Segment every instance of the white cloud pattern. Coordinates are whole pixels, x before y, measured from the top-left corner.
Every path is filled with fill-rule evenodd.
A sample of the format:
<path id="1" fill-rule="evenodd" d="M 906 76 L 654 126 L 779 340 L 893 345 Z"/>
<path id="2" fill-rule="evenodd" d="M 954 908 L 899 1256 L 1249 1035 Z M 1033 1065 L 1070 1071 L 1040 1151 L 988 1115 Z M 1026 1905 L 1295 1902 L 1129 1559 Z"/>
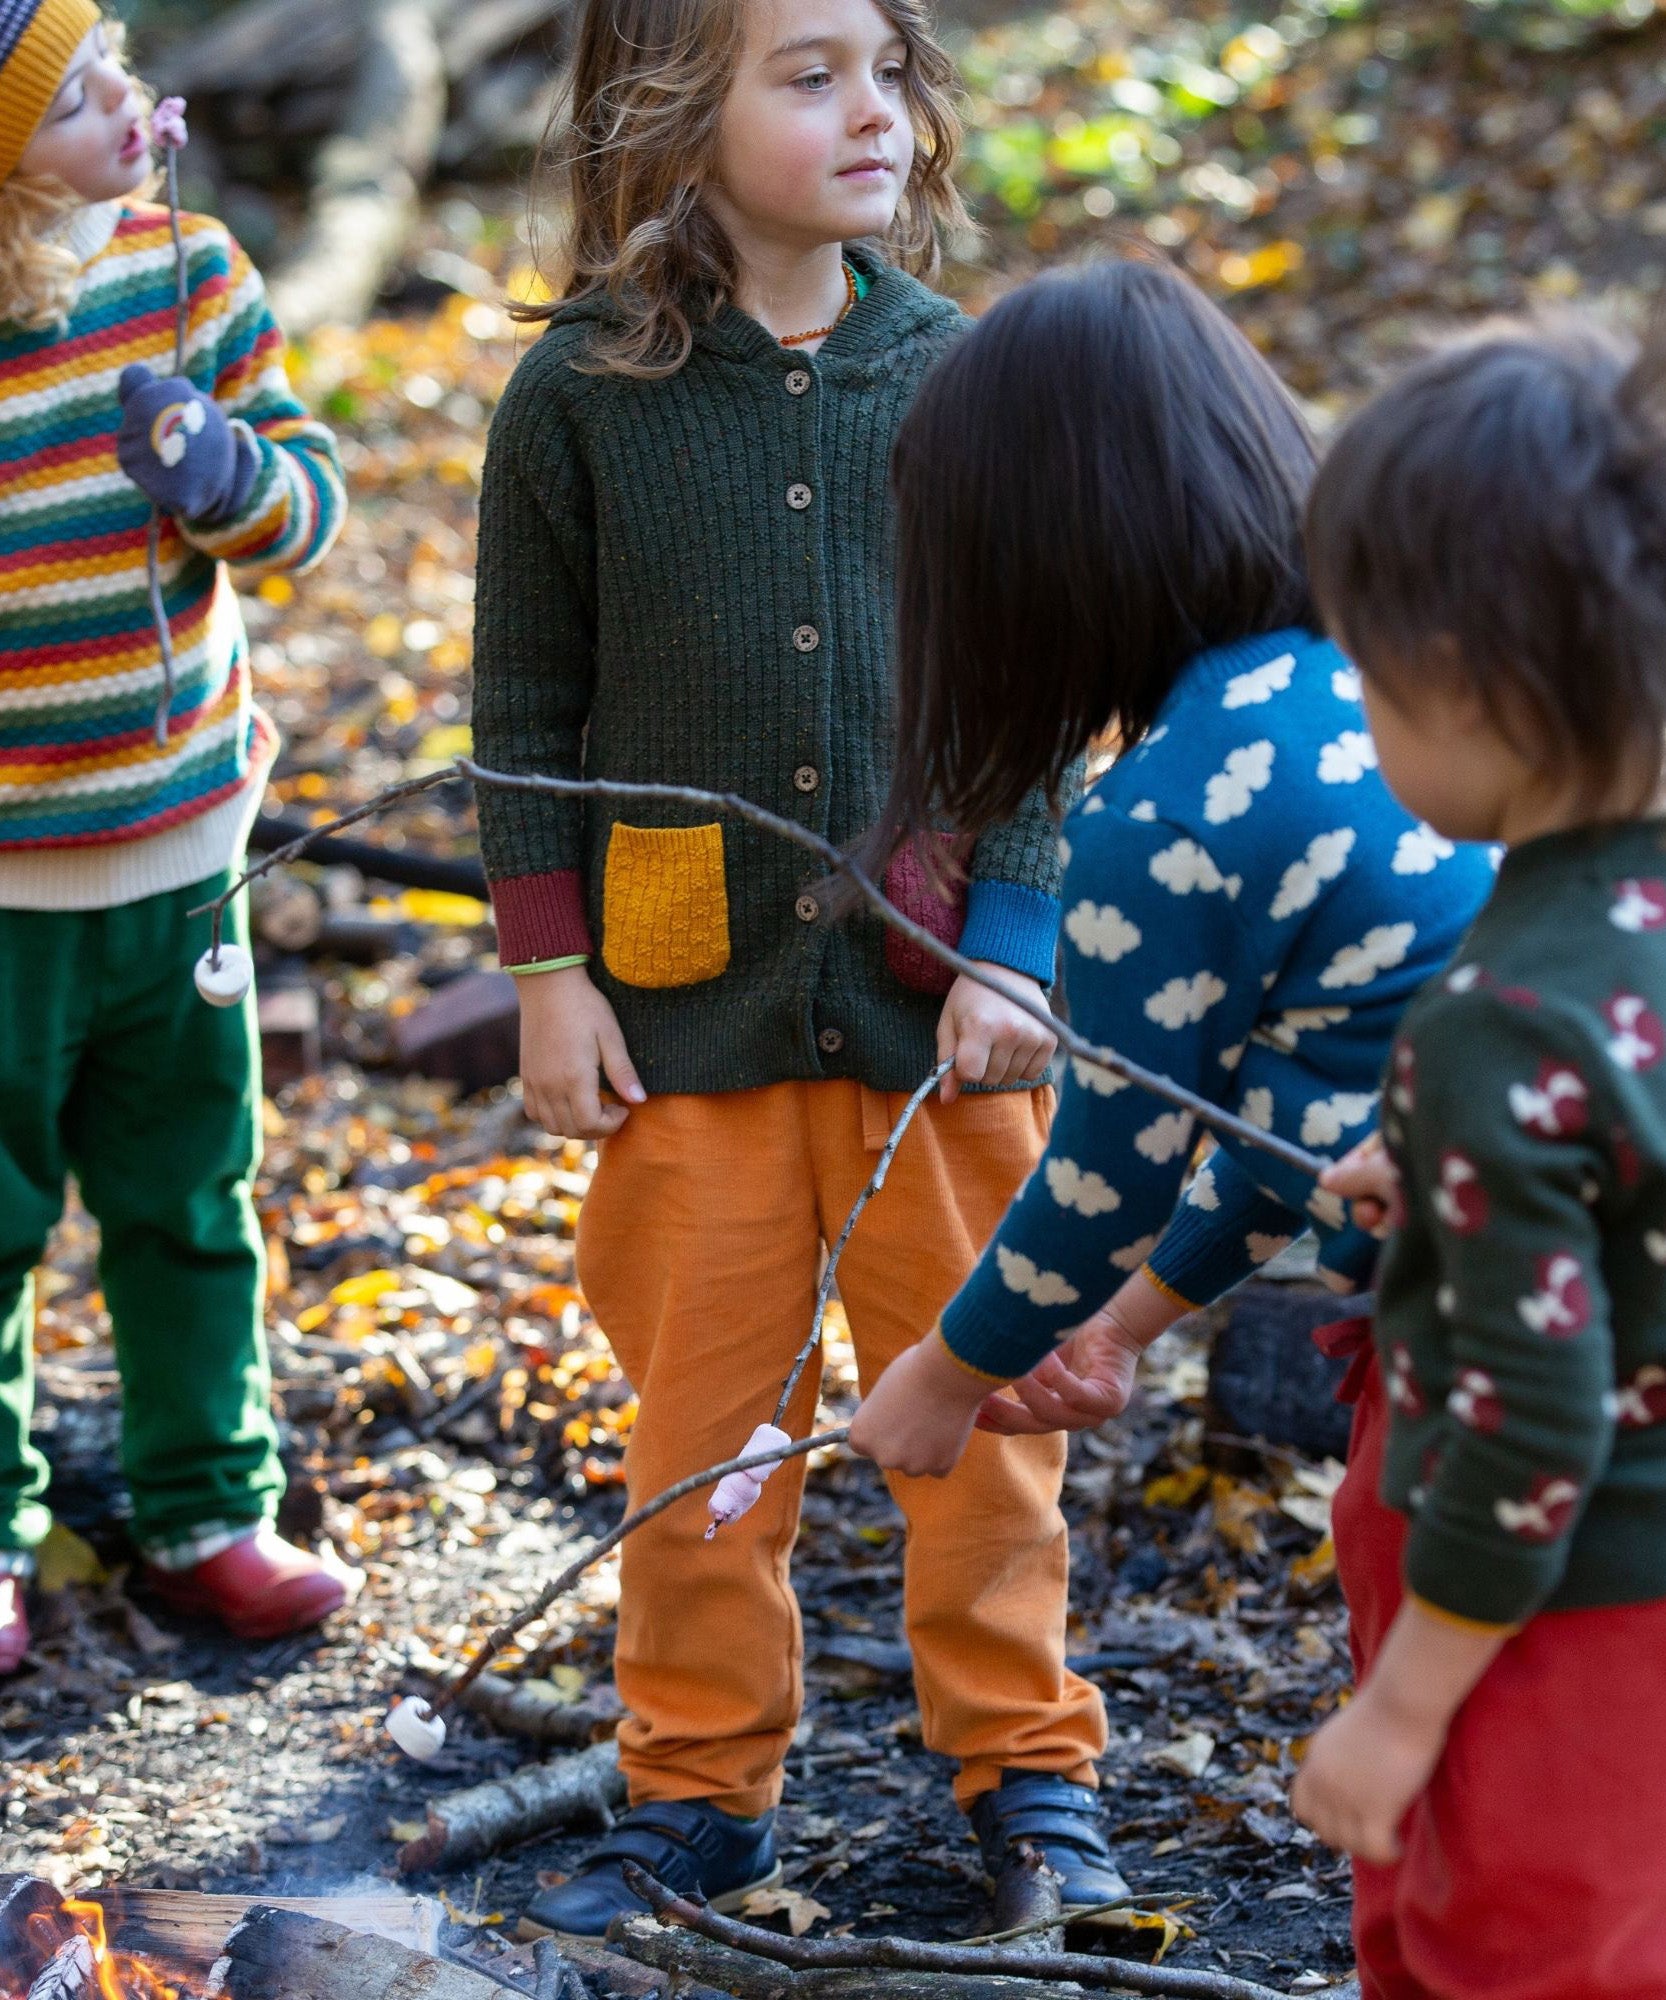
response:
<path id="1" fill-rule="evenodd" d="M 1263 1130 L 1272 1131 L 1274 1119 L 1274 1097 L 1271 1088 L 1266 1086 L 1255 1086 L 1245 1092 L 1239 1106 L 1240 1115 L 1249 1123 Z"/>
<path id="2" fill-rule="evenodd" d="M 1362 1093 L 1339 1092 L 1314 1101 L 1305 1108 L 1301 1130 L 1301 1144 L 1310 1147 L 1326 1147 L 1335 1145 L 1345 1131 L 1362 1124 L 1370 1115 L 1378 1100 L 1376 1092 Z"/>
<path id="3" fill-rule="evenodd" d="M 1149 1234 L 1111 1254 L 1109 1261 L 1115 1268 L 1130 1274 L 1138 1270 L 1157 1247 L 1160 1238 L 1155 1234 Z"/>
<path id="4" fill-rule="evenodd" d="M 1204 969 L 1188 979 L 1180 977 L 1170 979 L 1158 992 L 1147 999 L 1144 1008 L 1145 1016 L 1157 1025 L 1174 1031 L 1198 1023 L 1227 993 L 1225 982 L 1212 972 Z"/>
<path id="5" fill-rule="evenodd" d="M 1049 1158 L 1045 1164 L 1045 1182 L 1054 1200 L 1059 1206 L 1089 1218 L 1111 1213 L 1121 1206 L 1121 1195 L 1099 1173 L 1083 1170 L 1069 1158 Z"/>
<path id="6" fill-rule="evenodd" d="M 1192 840 L 1182 838 L 1152 857 L 1149 867 L 1150 876 L 1176 896 L 1187 896 L 1195 890 L 1204 893 L 1224 891 L 1229 899 L 1235 899 L 1242 887 L 1242 876 L 1223 876 L 1209 851 Z"/>
<path id="7" fill-rule="evenodd" d="M 1269 913 L 1272 921 L 1281 921 L 1311 906 L 1323 886 L 1341 876 L 1358 837 L 1352 827 L 1343 827 L 1316 835 L 1310 840 L 1304 856 L 1291 863 L 1285 870 Z"/>
<path id="8" fill-rule="evenodd" d="M 1227 756 L 1223 769 L 1208 780 L 1205 789 L 1204 817 L 1209 823 L 1217 825 L 1242 816 L 1249 811 L 1255 795 L 1269 784 L 1275 756 L 1274 744 L 1264 739 L 1235 749 Z"/>
<path id="9" fill-rule="evenodd" d="M 1333 670 L 1331 681 L 1332 690 L 1336 699 L 1343 702 L 1354 703 L 1361 701 L 1363 693 L 1362 678 L 1357 668 L 1350 666 Z"/>
<path id="10" fill-rule="evenodd" d="M 1358 944 L 1342 948 L 1334 956 L 1318 982 L 1327 990 L 1368 985 L 1379 973 L 1403 964 L 1416 933 L 1415 923 L 1407 922 L 1373 927 Z"/>
<path id="11" fill-rule="evenodd" d="M 1206 1163 L 1197 1170 L 1185 1195 L 1186 1204 L 1205 1212 L 1213 1212 L 1219 1209 L 1220 1201 L 1217 1183 L 1212 1165 Z"/>
<path id="12" fill-rule="evenodd" d="M 1079 1303 L 1080 1293 L 1059 1272 L 1039 1269 L 1027 1256 L 998 1243 L 996 1247 L 997 1264 L 1003 1281 L 1008 1288 L 1041 1308 Z"/>
<path id="13" fill-rule="evenodd" d="M 1290 1246 L 1294 1239 L 1289 1235 L 1282 1235 L 1252 1232 L 1246 1236 L 1245 1243 L 1246 1250 L 1252 1261 L 1258 1267 L 1268 1262 Z"/>
<path id="14" fill-rule="evenodd" d="M 1392 871 L 1398 875 L 1424 875 L 1432 872 L 1440 861 L 1451 858 L 1457 852 L 1454 843 L 1434 831 L 1431 827 L 1421 823 L 1415 828 L 1402 832 L 1398 840 L 1392 862 Z"/>
<path id="15" fill-rule="evenodd" d="M 1160 1115 L 1153 1123 L 1136 1134 L 1134 1142 L 1137 1152 L 1155 1164 L 1164 1164 L 1185 1152 L 1190 1142 L 1194 1122 L 1191 1114 L 1175 1111 Z"/>
<path id="16" fill-rule="evenodd" d="M 1072 1073 L 1078 1086 L 1105 1098 L 1130 1087 L 1128 1080 L 1117 1072 L 1089 1063 L 1073 1055 L 1070 1060 Z"/>
<path id="17" fill-rule="evenodd" d="M 1129 819 L 1142 822 L 1155 822 L 1158 817 L 1158 811 L 1154 801 L 1148 799 L 1137 801 L 1129 810 Z"/>
<path id="18" fill-rule="evenodd" d="M 1295 655 L 1285 654 L 1254 669 L 1228 679 L 1222 701 L 1222 708 L 1230 710 L 1266 703 L 1274 694 L 1289 689 L 1295 665 Z"/>
<path id="19" fill-rule="evenodd" d="M 1378 768 L 1378 757 L 1374 743 L 1366 730 L 1343 731 L 1334 742 L 1328 743 L 1321 750 L 1318 771 L 1320 781 L 1327 784 L 1354 784 L 1367 772 Z"/>
<path id="20" fill-rule="evenodd" d="M 1099 905 L 1084 899 L 1072 909 L 1064 920 L 1064 931 L 1083 956 L 1114 964 L 1138 948 L 1142 941 L 1141 929 L 1112 904 Z"/>

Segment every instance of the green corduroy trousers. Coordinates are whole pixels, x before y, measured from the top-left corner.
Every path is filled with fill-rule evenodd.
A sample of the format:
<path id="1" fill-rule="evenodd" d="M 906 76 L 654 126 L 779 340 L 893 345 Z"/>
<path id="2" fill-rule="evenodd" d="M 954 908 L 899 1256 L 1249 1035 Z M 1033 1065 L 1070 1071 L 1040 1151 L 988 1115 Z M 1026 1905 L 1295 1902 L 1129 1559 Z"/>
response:
<path id="1" fill-rule="evenodd" d="M 33 1394 L 33 1275 L 61 1212 L 70 1173 L 101 1230 L 100 1276 L 112 1323 L 123 1397 L 122 1464 L 133 1495 L 135 1540 L 160 1553 L 212 1531 L 270 1518 L 282 1488 L 262 1320 L 265 1258 L 249 1191 L 260 1150 L 259 1050 L 253 998 L 224 1011 L 204 1003 L 193 985 L 193 963 L 209 942 L 209 919 L 185 914 L 226 886 L 225 876 L 112 909 L 83 912 L 0 910 L 0 1550 L 28 1550 L 47 1533 L 46 1462 L 28 1440 Z M 247 944 L 241 899 L 227 914 L 226 937 Z"/>

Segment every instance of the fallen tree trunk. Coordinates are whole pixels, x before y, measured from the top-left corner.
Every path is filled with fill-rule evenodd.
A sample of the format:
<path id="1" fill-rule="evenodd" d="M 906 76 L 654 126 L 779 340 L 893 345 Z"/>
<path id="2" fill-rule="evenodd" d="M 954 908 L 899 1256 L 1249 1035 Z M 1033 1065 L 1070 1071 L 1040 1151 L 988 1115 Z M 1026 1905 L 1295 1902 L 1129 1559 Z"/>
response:
<path id="1" fill-rule="evenodd" d="M 290 333 L 303 336 L 330 319 L 362 320 L 403 250 L 416 215 L 420 191 L 433 169 L 444 125 L 447 94 L 445 71 L 430 6 L 422 0 L 371 0 L 353 86 L 340 130 L 321 148 L 306 230 L 296 253 L 273 274 L 269 289 L 275 315 Z"/>
<path id="2" fill-rule="evenodd" d="M 250 851 L 266 855 L 300 839 L 308 842 L 298 858 L 324 866 L 351 866 L 367 877 L 400 886 L 436 890 L 484 899 L 488 893 L 484 870 L 478 858 L 452 858 L 331 835 L 319 835 L 308 840 L 308 822 L 295 815 L 263 814 L 256 818 L 249 837 Z"/>
<path id="3" fill-rule="evenodd" d="M 397 1863 L 403 1873 L 457 1866 L 559 1826 L 589 1819 L 611 1825 L 612 1809 L 625 1799 L 615 1743 L 608 1741 L 553 1762 L 525 1767 L 505 1778 L 457 1792 L 427 1805 L 427 1831 L 400 1849 Z"/>
<path id="4" fill-rule="evenodd" d="M 233 1931 L 208 1980 L 207 2000 L 378 2000 L 496 2000 L 502 1987 L 486 1977 L 396 1944 L 292 1911 L 257 1905 Z"/>

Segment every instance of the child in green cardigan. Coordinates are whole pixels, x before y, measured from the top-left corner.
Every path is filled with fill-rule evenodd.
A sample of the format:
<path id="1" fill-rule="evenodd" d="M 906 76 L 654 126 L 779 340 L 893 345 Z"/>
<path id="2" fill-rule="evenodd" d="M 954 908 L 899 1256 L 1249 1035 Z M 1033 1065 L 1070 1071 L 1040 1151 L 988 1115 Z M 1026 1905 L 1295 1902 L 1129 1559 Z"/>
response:
<path id="1" fill-rule="evenodd" d="M 1310 1826 L 1355 1856 L 1355 1934 L 1367 2000 L 1613 2000 L 1666 1993 L 1666 1755 L 1659 1723 L 1666 1641 L 1666 824 L 1660 813 L 1666 702 L 1666 429 L 1659 354 L 1637 364 L 1625 344 L 1577 324 L 1496 330 L 1419 365 L 1343 430 L 1315 486 L 1307 521 L 1313 583 L 1331 629 L 1357 660 L 1383 776 L 1405 805 L 1448 839 L 1498 841 L 1507 849 L 1496 888 L 1450 968 L 1408 1010 L 1385 1079 L 1383 1131 L 1398 1185 L 1357 1158 L 1326 1177 L 1334 1191 L 1372 1195 L 1371 1215 L 1399 1212 L 1382 1273 L 1374 1347 L 1334 1526 L 1361 1687 L 1311 1744 L 1292 1801 Z"/>
<path id="2" fill-rule="evenodd" d="M 570 284 L 509 387 L 492 429 L 482 502 L 474 730 L 481 761 L 504 770 L 662 781 L 741 793 L 844 844 L 873 822 L 889 780 L 890 446 L 917 384 L 963 322 L 918 280 L 962 214 L 952 187 L 951 71 L 914 0 L 594 0 L 580 26 L 564 160 L 571 186 Z M 809 1321 L 821 1256 L 867 1177 L 905 1095 L 944 1057 L 955 1071 L 912 1130 L 841 1266 L 841 1287 L 864 1381 L 927 1331 L 1045 1142 L 1051 1038 L 1009 1001 L 895 946 L 874 920 L 824 924 L 814 860 L 759 830 L 687 814 L 486 790 L 479 806 L 503 963 L 520 977 L 525 1101 L 552 1130 L 604 1140 L 579 1232 L 580 1278 L 642 1406 L 627 1460 L 636 1501 L 740 1447 L 772 1406 Z M 773 1816 L 800 1707 L 802 1640 L 788 1577 L 803 1462 L 776 1474 L 756 1509 L 706 1545 L 699 1510 L 672 1511 L 626 1545 L 616 1659 L 632 1810 L 569 1881 L 534 1900 L 531 1925 L 594 1935 L 634 1902 L 622 1876 L 629 1859 L 726 1907 L 777 1876 Z M 1064 1667 L 1067 1541 L 1058 1505 L 1064 1441 L 989 1437 L 950 1483 L 893 1482 L 909 1524 L 906 1608 L 928 1745 L 959 1761 L 958 1792 L 998 1878 L 1028 1840 L 1060 1871 L 1073 1906 L 1121 1894 L 1092 1789 L 1106 1728 L 1099 1694 Z M 891 874 L 892 896 L 1033 998 L 1051 978 L 1058 916 L 1056 835 L 1035 794 L 964 856 L 964 899 L 939 902 L 917 851 Z M 794 1435 L 810 1428 L 818 1395 L 812 1369 L 787 1418 Z"/>

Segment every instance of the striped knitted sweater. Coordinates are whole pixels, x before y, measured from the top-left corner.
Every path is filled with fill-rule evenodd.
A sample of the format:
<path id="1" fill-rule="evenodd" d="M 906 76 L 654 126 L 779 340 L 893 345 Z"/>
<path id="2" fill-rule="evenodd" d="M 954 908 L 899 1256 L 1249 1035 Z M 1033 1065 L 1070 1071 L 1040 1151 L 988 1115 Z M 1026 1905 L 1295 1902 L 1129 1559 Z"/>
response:
<path id="1" fill-rule="evenodd" d="M 131 361 L 173 373 L 175 257 L 166 209 L 134 203 L 83 211 L 70 242 L 87 262 L 67 324 L 38 333 L 0 325 L 0 904 L 7 864 L 22 855 L 134 843 L 207 816 L 249 790 L 276 747 L 271 725 L 252 704 L 246 639 L 226 563 L 253 574 L 301 570 L 318 561 L 332 542 L 345 509 L 341 470 L 329 431 L 308 417 L 287 385 L 283 343 L 253 265 L 218 220 L 185 215 L 190 307 L 185 371 L 255 442 L 260 469 L 243 509 L 213 527 L 163 516 L 160 556 L 177 676 L 165 748 L 153 736 L 163 671 L 147 587 L 146 548 L 150 503 L 117 467 L 118 376 Z"/>

